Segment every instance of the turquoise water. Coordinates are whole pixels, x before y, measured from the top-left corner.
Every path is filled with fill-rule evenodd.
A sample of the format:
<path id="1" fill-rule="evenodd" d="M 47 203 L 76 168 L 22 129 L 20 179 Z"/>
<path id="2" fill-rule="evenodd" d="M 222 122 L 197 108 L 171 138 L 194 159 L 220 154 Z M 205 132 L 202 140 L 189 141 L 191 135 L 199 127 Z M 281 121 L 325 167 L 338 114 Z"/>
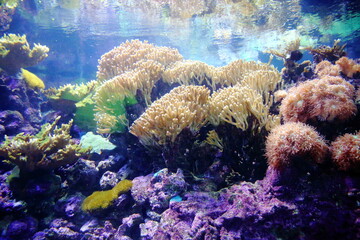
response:
<path id="1" fill-rule="evenodd" d="M 43 77 L 49 86 L 57 86 L 62 83 L 87 81 L 96 78 L 97 62 L 101 55 L 123 42 L 132 39 L 146 40 L 158 46 L 170 46 L 178 49 L 185 59 L 198 60 L 214 66 L 223 66 L 236 59 L 268 61 L 270 56 L 262 52 L 268 49 L 275 49 L 284 44 L 297 38 L 301 38 L 301 46 L 331 45 L 335 39 L 342 39 L 341 43 L 348 43 L 347 51 L 350 57 L 359 57 L 360 51 L 357 43 L 360 36 L 360 21 L 359 4 L 355 1 L 286 1 L 244 0 L 240 1 L 204 0 L 198 1 L 190 7 L 185 4 L 193 1 L 183 1 L 182 5 L 174 1 L 163 1 L 149 0 L 145 1 L 135 0 L 120 1 L 114 0 L 70 0 L 46 1 L 29 0 L 20 2 L 9 29 L 5 32 L 12 33 L 27 34 L 29 41 L 47 45 L 51 50 L 49 57 L 40 65 L 30 69 Z M 274 64 L 281 68 L 282 61 L 275 61 Z"/>

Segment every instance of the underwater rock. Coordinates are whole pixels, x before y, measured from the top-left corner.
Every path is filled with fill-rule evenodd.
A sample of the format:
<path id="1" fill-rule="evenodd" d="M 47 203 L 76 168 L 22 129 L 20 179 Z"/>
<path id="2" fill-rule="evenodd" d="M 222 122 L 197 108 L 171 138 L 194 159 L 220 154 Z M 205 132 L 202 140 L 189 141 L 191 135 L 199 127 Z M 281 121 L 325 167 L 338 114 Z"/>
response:
<path id="1" fill-rule="evenodd" d="M 134 214 L 122 219 L 122 223 L 117 230 L 115 237 L 115 239 L 120 238 L 127 235 L 132 231 L 130 230 L 134 230 L 134 228 L 139 226 L 140 222 L 144 221 L 143 220 L 142 216 L 139 214 Z"/>
<path id="2" fill-rule="evenodd" d="M 220 238 L 227 239 L 300 239 L 302 235 L 306 239 L 355 239 L 358 233 L 359 225 L 356 221 L 360 218 L 356 212 L 357 207 L 356 200 L 358 192 L 351 196 L 347 195 L 343 177 L 335 175 L 321 174 L 313 174 L 309 177 L 305 172 L 297 173 L 295 169 L 285 174 L 270 168 L 265 178 L 254 183 L 242 182 L 217 192 L 192 192 L 185 194 L 183 201 L 170 203 L 170 208 L 164 211 L 158 224 L 151 224 L 157 229 L 148 233 L 142 229 L 143 239 L 216 239 Z M 357 181 L 346 181 L 354 194 L 354 187 Z M 289 179 L 290 174 L 296 176 Z"/>
<path id="3" fill-rule="evenodd" d="M 37 220 L 31 217 L 25 217 L 20 219 L 12 221 L 8 226 L 6 230 L 6 235 L 9 239 L 13 239 L 22 240 L 28 239 L 36 232 L 38 225 L 38 224 Z"/>
<path id="4" fill-rule="evenodd" d="M 7 177 L 9 176 L 10 172 L 7 172 L 7 173 L 0 175 L 0 216 L 1 214 L 0 220 L 4 217 L 14 213 L 18 213 L 24 209 L 25 207 L 23 202 L 15 200 L 13 197 L 13 194 L 9 187 L 8 183 L 6 181 Z"/>
<path id="5" fill-rule="evenodd" d="M 86 191 L 91 191 L 97 187 L 98 185 L 99 178 L 98 174 L 99 170 L 98 170 L 94 161 L 81 159 L 73 165 L 69 166 L 64 166 L 56 172 L 61 176 L 63 176 L 66 180 L 68 185 L 72 190 L 81 192 Z"/>
<path id="6" fill-rule="evenodd" d="M 84 198 L 79 195 L 71 195 L 67 197 L 58 201 L 56 204 L 55 209 L 57 212 L 59 214 L 66 218 L 74 218 L 78 216 L 76 215 L 80 215 L 84 212 L 81 211 L 81 204 Z"/>
<path id="7" fill-rule="evenodd" d="M 0 100 L 1 103 L 0 108 L 0 125 L 2 125 L 5 130 L 0 137 L 1 141 L 4 135 L 12 136 L 22 132 L 26 134 L 34 134 L 40 127 L 41 122 L 40 103 L 41 99 L 39 95 L 35 90 L 28 88 L 26 84 L 22 79 L 18 79 L 7 75 L 2 71 L 0 71 L 0 93 L 1 91 Z"/>
<path id="8" fill-rule="evenodd" d="M 169 202 L 171 198 L 180 194 L 186 190 L 186 184 L 182 170 L 178 169 L 176 173 L 171 173 L 165 168 L 152 175 L 137 177 L 133 180 L 133 186 L 131 190 L 132 196 L 137 203 L 141 205 L 145 204 L 147 201 L 150 205 L 152 210 L 156 212 L 161 212 L 165 210 L 169 206 Z"/>
<path id="9" fill-rule="evenodd" d="M 99 183 L 101 188 L 104 189 L 108 189 L 113 187 L 118 183 L 118 179 L 117 178 L 116 173 L 110 171 L 106 171 L 102 176 Z"/>
<path id="10" fill-rule="evenodd" d="M 72 223 L 66 220 L 62 219 L 56 219 L 51 222 L 50 227 L 46 232 L 47 239 L 64 239 L 73 240 L 80 239 L 81 234 L 76 231 L 76 226 Z"/>
<path id="11" fill-rule="evenodd" d="M 115 232 L 116 234 L 116 230 L 113 226 L 110 221 L 105 221 L 103 227 L 99 227 L 89 228 L 87 232 L 83 235 L 85 239 L 116 239 L 118 238 L 114 238 Z"/>

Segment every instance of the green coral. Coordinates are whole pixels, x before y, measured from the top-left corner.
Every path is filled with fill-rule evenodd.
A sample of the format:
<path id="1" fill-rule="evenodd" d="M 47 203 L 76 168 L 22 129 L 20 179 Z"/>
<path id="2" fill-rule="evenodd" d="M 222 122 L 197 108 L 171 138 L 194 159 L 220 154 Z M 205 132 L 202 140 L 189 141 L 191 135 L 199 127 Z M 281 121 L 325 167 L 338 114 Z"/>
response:
<path id="1" fill-rule="evenodd" d="M 121 180 L 115 187 L 110 190 L 104 191 L 96 191 L 89 196 L 83 201 L 82 206 L 82 210 L 85 211 L 93 211 L 99 209 L 103 209 L 109 207 L 114 200 L 121 194 L 126 192 L 130 190 L 132 186 L 132 181 L 128 180 Z"/>
<path id="2" fill-rule="evenodd" d="M 95 81 L 91 81 L 87 83 L 75 84 L 76 85 L 71 84 L 67 84 L 58 88 L 58 89 L 55 88 L 51 88 L 46 91 L 45 94 L 48 98 L 55 99 L 55 100 L 60 99 L 70 100 L 71 101 L 78 102 L 82 100 L 87 96 L 95 89 L 97 82 Z"/>
<path id="3" fill-rule="evenodd" d="M 115 89 L 112 96 L 112 93 L 104 90 L 104 88 L 100 88 L 96 93 L 94 97 L 96 104 L 96 112 L 95 117 L 97 124 L 97 131 L 102 134 L 105 133 L 123 132 L 127 129 L 128 125 L 127 113 L 126 108 L 133 105 L 137 103 L 136 97 L 127 91 L 119 91 L 114 93 Z"/>
<path id="4" fill-rule="evenodd" d="M 59 116 L 53 123 L 43 125 L 41 131 L 37 134 L 35 136 L 21 133 L 11 139 L 6 137 L 5 141 L 0 148 L 0 156 L 4 157 L 6 161 L 14 164 L 18 166 L 21 173 L 28 172 L 33 172 L 37 170 L 44 170 L 49 171 L 64 165 L 73 163 L 80 157 L 88 154 L 90 149 L 84 149 L 72 139 L 69 133 L 72 125 L 72 120 L 67 124 L 63 124 L 59 129 L 56 125 L 60 118 Z"/>
<path id="5" fill-rule="evenodd" d="M 89 81 L 91 82 L 72 85 L 73 84 L 67 84 L 57 89 L 55 88 L 50 88 L 44 92 L 46 96 L 52 100 L 54 104 L 60 103 L 58 104 L 61 106 L 61 102 L 65 100 L 66 101 L 74 104 L 76 108 L 75 112 L 74 123 L 83 129 L 92 130 L 96 128 L 96 123 L 94 119 L 94 115 L 95 113 L 94 109 L 95 105 L 93 98 L 94 92 L 97 86 L 97 81 Z M 63 108 L 62 111 L 66 111 Z"/>
<path id="6" fill-rule="evenodd" d="M 96 135 L 92 132 L 89 132 L 82 136 L 80 142 L 83 147 L 90 147 L 92 148 L 91 152 L 94 152 L 100 154 L 102 150 L 113 150 L 116 146 L 113 144 L 107 139 L 99 135 Z"/>

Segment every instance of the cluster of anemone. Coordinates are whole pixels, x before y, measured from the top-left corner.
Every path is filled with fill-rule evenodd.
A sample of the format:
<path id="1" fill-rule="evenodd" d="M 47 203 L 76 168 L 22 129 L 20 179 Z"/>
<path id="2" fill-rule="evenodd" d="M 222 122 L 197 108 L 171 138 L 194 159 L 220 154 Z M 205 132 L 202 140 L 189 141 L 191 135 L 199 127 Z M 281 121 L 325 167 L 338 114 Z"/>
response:
<path id="1" fill-rule="evenodd" d="M 319 62 L 315 68 L 315 72 L 318 78 L 299 83 L 289 89 L 283 94 L 280 109 L 280 113 L 284 122 L 284 124 L 273 129 L 267 138 L 266 147 L 266 155 L 270 166 L 279 169 L 290 166 L 295 159 L 311 160 L 319 164 L 323 162 L 326 157 L 330 155 L 334 166 L 340 170 L 345 171 L 354 171 L 359 165 L 359 147 L 358 134 L 347 134 L 340 136 L 328 146 L 328 144 L 332 139 L 326 140 L 316 130 L 316 128 L 325 124 L 336 127 L 349 121 L 355 117 L 357 113 L 356 98 L 356 92 L 354 86 L 345 80 L 359 73 L 359 66 L 356 62 L 345 57 L 341 57 L 339 60 L 333 59 L 334 64 L 326 60 Z M 337 50 L 341 52 L 342 49 L 333 47 L 332 50 Z M 328 53 L 333 52 L 329 49 Z"/>

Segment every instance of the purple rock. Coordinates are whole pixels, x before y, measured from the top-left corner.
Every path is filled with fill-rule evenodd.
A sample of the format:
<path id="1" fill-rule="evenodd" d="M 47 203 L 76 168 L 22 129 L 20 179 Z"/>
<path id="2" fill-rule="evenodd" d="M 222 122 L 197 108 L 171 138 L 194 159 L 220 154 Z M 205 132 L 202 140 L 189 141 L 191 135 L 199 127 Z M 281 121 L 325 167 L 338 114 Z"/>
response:
<path id="1" fill-rule="evenodd" d="M 38 223 L 37 223 L 36 219 L 35 219 L 31 217 L 27 217 L 21 219 L 15 220 L 10 223 L 7 228 L 6 233 L 7 236 L 12 239 L 26 239 L 30 237 L 36 232 Z"/>
<path id="2" fill-rule="evenodd" d="M 185 191 L 187 186 L 182 172 L 179 168 L 176 173 L 169 172 L 168 169 L 163 169 L 152 175 L 143 176 L 133 179 L 133 186 L 131 190 L 131 194 L 136 202 L 141 205 L 147 202 L 150 204 L 152 210 L 157 212 L 161 212 L 167 208 L 168 208 L 170 199 L 173 197 L 178 195 Z"/>

